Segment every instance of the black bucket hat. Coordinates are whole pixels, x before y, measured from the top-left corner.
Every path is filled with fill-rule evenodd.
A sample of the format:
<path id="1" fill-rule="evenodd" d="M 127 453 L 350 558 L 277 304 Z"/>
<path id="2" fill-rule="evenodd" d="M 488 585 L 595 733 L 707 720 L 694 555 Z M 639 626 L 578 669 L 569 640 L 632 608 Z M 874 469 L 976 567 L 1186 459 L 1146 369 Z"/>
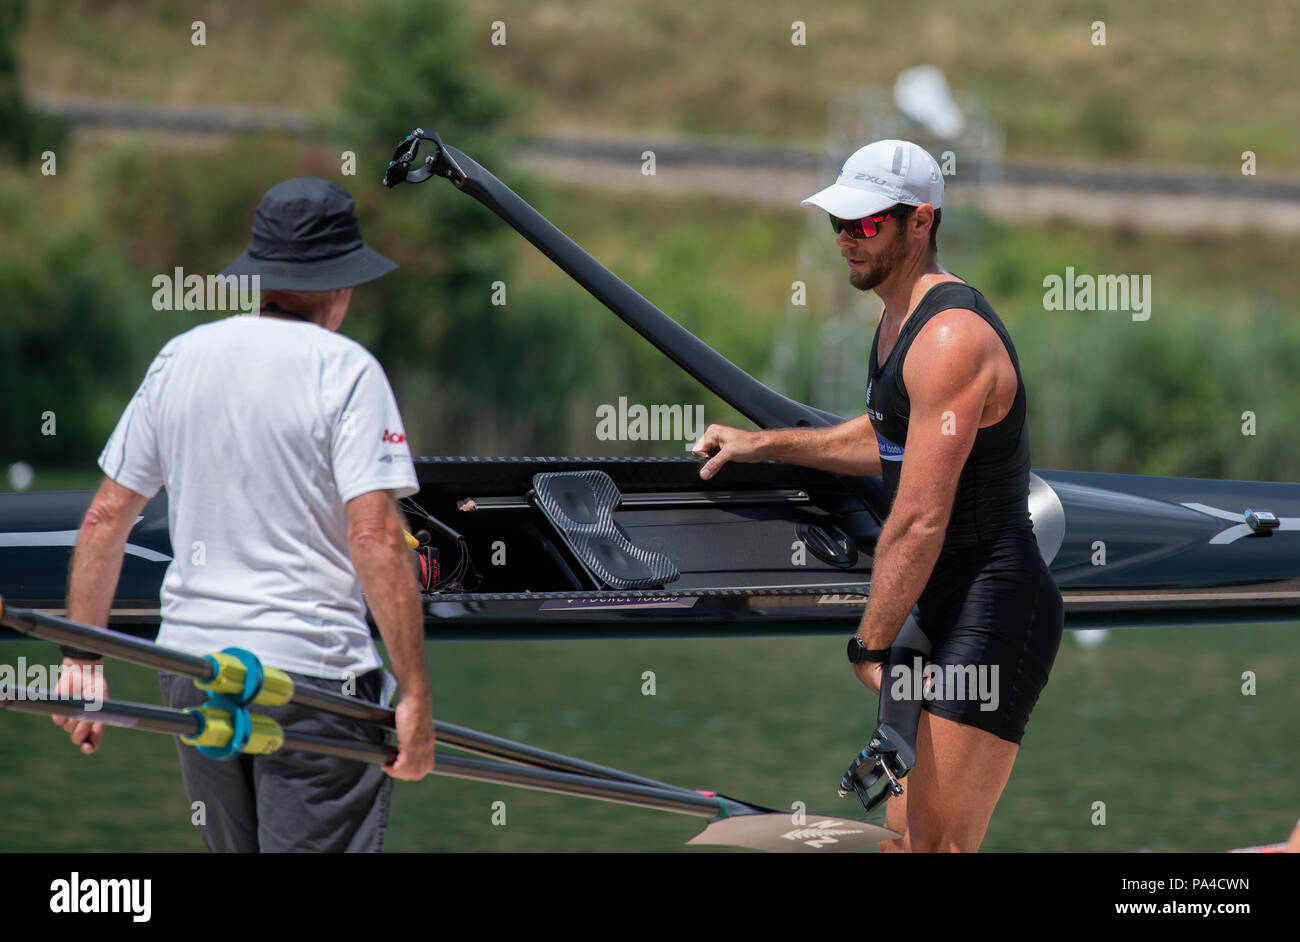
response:
<path id="1" fill-rule="evenodd" d="M 393 271 L 398 265 L 364 245 L 351 194 L 338 184 L 319 178 L 294 178 L 276 184 L 266 192 L 256 209 L 250 246 L 221 272 L 225 275 L 258 275 L 261 291 L 329 291 L 363 284 Z"/>

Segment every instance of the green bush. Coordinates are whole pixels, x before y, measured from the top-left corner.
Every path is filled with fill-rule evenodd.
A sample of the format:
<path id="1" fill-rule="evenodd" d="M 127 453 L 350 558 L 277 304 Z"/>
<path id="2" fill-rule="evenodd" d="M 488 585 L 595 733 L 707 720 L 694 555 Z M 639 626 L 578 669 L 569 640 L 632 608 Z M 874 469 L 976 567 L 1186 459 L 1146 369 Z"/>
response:
<path id="1" fill-rule="evenodd" d="M 22 95 L 19 66 L 16 51 L 19 33 L 25 11 L 25 0 L 0 0 L 0 155 L 24 163 L 46 150 L 57 150 L 66 138 L 66 127 L 63 122 L 44 117 L 28 109 Z"/>

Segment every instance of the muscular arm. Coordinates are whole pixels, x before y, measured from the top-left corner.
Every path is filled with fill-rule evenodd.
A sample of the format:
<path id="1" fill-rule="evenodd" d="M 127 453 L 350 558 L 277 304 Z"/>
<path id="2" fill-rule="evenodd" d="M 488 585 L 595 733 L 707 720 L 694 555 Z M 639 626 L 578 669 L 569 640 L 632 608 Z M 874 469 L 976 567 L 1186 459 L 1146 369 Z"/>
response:
<path id="1" fill-rule="evenodd" d="M 881 467 L 877 442 L 868 416 L 864 415 L 830 428 L 816 429 L 795 428 L 763 430 L 752 432 L 716 425 L 709 428 L 692 449 L 696 455 L 712 457 L 700 471 L 701 478 L 708 479 L 727 461 L 755 462 L 770 459 L 831 472 L 852 475 L 880 475 Z"/>
<path id="2" fill-rule="evenodd" d="M 923 591 L 941 551 L 956 492 L 957 482 L 975 439 L 984 407 L 992 392 L 996 375 L 993 343 L 998 343 L 996 335 L 974 312 L 954 310 L 935 317 L 915 339 L 904 366 L 904 380 L 912 407 L 897 495 L 876 547 L 869 602 L 857 634 L 868 648 L 879 649 L 890 646 Z"/>

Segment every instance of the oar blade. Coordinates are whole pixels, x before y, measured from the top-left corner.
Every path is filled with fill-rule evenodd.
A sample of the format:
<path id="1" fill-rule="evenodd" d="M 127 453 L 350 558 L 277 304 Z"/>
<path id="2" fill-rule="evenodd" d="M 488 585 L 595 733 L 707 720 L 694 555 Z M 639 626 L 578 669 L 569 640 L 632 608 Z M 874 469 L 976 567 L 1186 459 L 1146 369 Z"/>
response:
<path id="1" fill-rule="evenodd" d="M 706 844 L 744 847 L 779 853 L 832 853 L 848 851 L 876 844 L 880 841 L 901 837 L 896 831 L 865 820 L 807 814 L 805 824 L 794 824 L 790 812 L 740 814 L 711 821 L 702 832 L 686 843 L 693 844 Z"/>

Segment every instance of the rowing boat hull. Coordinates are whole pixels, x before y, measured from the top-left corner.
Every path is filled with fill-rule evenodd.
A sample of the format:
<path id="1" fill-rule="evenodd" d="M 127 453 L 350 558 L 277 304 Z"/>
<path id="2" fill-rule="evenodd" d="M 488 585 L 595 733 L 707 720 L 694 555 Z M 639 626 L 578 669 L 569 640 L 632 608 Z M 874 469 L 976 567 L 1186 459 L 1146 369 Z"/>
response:
<path id="1" fill-rule="evenodd" d="M 426 631 L 431 638 L 501 638 L 660 637 L 841 633 L 855 624 L 867 599 L 878 521 L 849 484 L 836 476 L 782 464 L 730 465 L 713 481 L 702 482 L 693 458 L 417 458 L 421 506 L 462 533 L 483 581 L 478 591 L 425 593 Z M 1036 472 L 1030 507 L 1039 544 L 1064 597 L 1068 628 L 1300 620 L 1300 485 L 1043 470 Z M 582 570 L 528 495 L 534 474 L 583 470 L 605 471 L 624 495 L 615 519 L 633 542 L 668 555 L 681 575 L 662 589 L 602 590 Z M 69 555 L 90 491 L 0 495 L 0 586 L 14 605 L 62 611 Z M 165 493 L 149 504 L 131 533 L 114 606 L 114 622 L 147 632 L 159 622 L 159 589 L 171 558 Z M 1268 537 L 1254 533 L 1242 520 L 1246 508 L 1272 511 L 1281 525 Z M 818 554 L 810 549 L 809 528 L 853 544 L 850 552 Z M 455 546 L 442 540 L 444 567 L 455 561 Z M 473 513 L 457 509 L 466 498 L 476 501 Z"/>

